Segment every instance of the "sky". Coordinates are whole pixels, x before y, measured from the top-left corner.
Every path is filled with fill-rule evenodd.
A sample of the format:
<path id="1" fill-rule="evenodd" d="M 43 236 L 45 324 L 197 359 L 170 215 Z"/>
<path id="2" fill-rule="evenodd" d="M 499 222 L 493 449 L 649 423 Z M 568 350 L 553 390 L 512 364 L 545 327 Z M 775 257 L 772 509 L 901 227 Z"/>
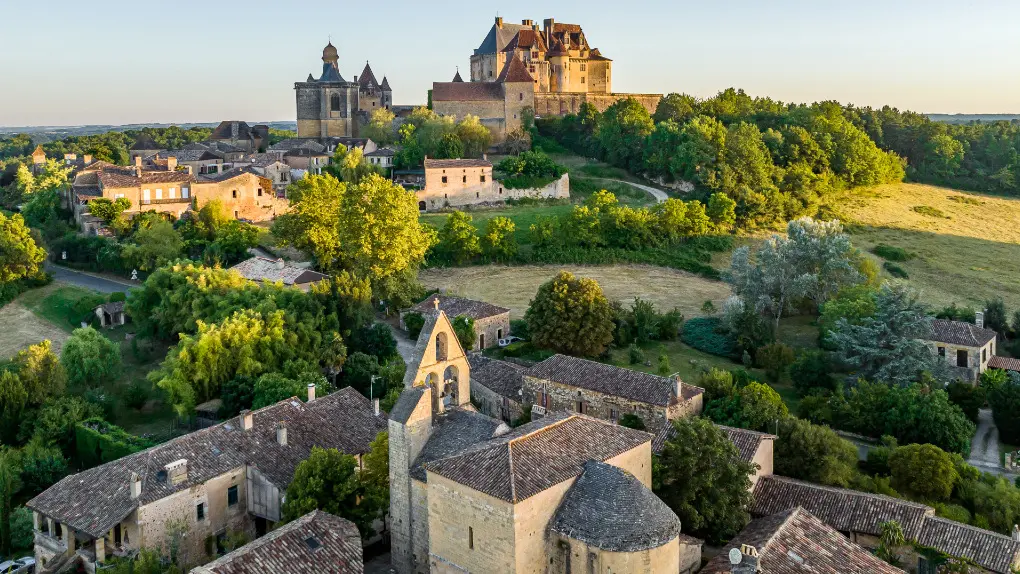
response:
<path id="1" fill-rule="evenodd" d="M 854 1 L 816 0 L 633 0 L 612 3 L 589 0 L 517 0 L 513 2 L 393 0 L 375 2 L 231 0 L 155 2 L 48 0 L 43 12 L 37 2 L 0 1 L 4 16 L 0 41 L 0 126 L 212 122 L 223 120 L 278 121 L 295 120 L 293 83 L 321 73 L 321 50 L 330 38 L 339 51 L 341 75 L 351 81 L 369 59 L 378 80 L 387 75 L 397 104 L 423 104 L 433 81 L 450 81 L 459 65 L 466 78 L 470 56 L 499 14 L 508 22 L 549 19 L 581 24 L 591 45 L 613 60 L 613 87 L 616 92 L 655 93 L 682 92 L 706 98 L 730 86 L 754 95 L 795 102 L 833 100 L 863 106 L 890 106 L 928 113 L 1020 113 L 1020 0 L 858 0 Z"/>

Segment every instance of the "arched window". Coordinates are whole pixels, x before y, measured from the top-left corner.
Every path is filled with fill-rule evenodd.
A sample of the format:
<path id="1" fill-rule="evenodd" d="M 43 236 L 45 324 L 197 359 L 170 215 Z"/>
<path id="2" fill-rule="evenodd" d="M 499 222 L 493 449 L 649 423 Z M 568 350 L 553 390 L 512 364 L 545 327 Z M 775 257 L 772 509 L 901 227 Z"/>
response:
<path id="1" fill-rule="evenodd" d="M 331 111 L 338 112 L 341 110 L 341 100 L 339 94 L 333 93 L 330 98 L 331 106 Z"/>

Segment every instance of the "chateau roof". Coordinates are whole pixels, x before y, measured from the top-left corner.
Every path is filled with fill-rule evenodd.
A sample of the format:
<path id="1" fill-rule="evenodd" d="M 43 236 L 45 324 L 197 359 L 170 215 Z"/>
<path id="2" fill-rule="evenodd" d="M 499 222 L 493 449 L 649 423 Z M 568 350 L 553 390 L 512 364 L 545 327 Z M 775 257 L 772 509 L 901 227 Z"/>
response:
<path id="1" fill-rule="evenodd" d="M 506 46 L 516 35 L 520 30 L 531 30 L 530 26 L 508 23 L 503 23 L 501 27 L 498 27 L 494 24 L 490 29 L 488 33 L 479 46 L 474 52 L 476 55 L 485 54 L 494 54 L 503 50 Z"/>
<path id="2" fill-rule="evenodd" d="M 496 81 L 498 83 L 533 83 L 534 79 L 530 74 L 525 64 L 518 57 L 514 57 L 507 62 Z"/>
<path id="3" fill-rule="evenodd" d="M 358 83 L 361 88 L 373 87 L 379 88 L 380 86 L 367 60 L 365 66 L 360 76 L 358 76 Z"/>
<path id="4" fill-rule="evenodd" d="M 1020 542 L 1015 541 L 1010 537 L 939 517 L 927 516 L 916 541 L 921 545 L 935 548 L 944 553 L 955 556 L 965 557 L 975 562 L 980 566 L 991 571 L 1006 574 L 1012 572 L 1014 567 L 1020 563 Z"/>
<path id="5" fill-rule="evenodd" d="M 349 454 L 365 453 L 378 433 L 386 428 L 386 414 L 374 415 L 372 404 L 350 386 L 336 392 L 307 403 L 291 398 L 253 412 L 253 426 L 248 432 L 241 429 L 237 418 L 185 435 L 148 449 L 64 478 L 25 504 L 30 508 L 95 538 L 103 536 L 116 524 L 137 508 L 190 488 L 245 465 L 256 468 L 281 490 L 288 485 L 298 464 L 309 456 L 312 447 L 333 448 Z M 165 478 L 165 464 L 187 459 L 187 478 L 175 485 Z M 142 481 L 141 494 L 137 499 L 130 498 L 130 482 L 131 473 L 137 473 Z M 276 425 L 284 422 L 288 430 L 287 446 L 280 446 L 276 439 Z"/>
<path id="6" fill-rule="evenodd" d="M 524 367 L 508 362 L 488 358 L 479 353 L 469 355 L 470 372 L 472 385 L 481 385 L 499 395 L 519 403 L 523 401 L 520 392 L 523 388 L 523 376 L 526 371 Z"/>
<path id="7" fill-rule="evenodd" d="M 993 330 L 982 328 L 967 322 L 938 319 L 933 319 L 931 323 L 930 340 L 950 344 L 971 347 L 981 347 L 994 339 L 998 334 Z"/>
<path id="8" fill-rule="evenodd" d="M 453 83 L 463 82 L 463 80 L 460 74 L 459 73 L 459 69 L 458 69 L 452 81 Z"/>
<path id="9" fill-rule="evenodd" d="M 532 29 L 527 28 L 519 31 L 506 46 L 502 51 L 507 52 L 511 52 L 517 49 L 526 50 L 536 50 L 542 52 L 548 51 L 543 34 Z"/>
<path id="10" fill-rule="evenodd" d="M 636 401 L 659 406 L 667 406 L 675 403 L 679 399 L 686 401 L 704 392 L 704 389 L 679 382 L 681 386 L 681 396 L 677 396 L 677 382 L 669 378 L 579 358 L 557 354 L 531 367 L 526 374 L 530 377 L 546 380 L 574 387 L 586 389 L 608 395 L 621 397 Z"/>
<path id="11" fill-rule="evenodd" d="M 271 572 L 286 572 L 292 574 L 360 574 L 364 571 L 362 546 L 359 531 L 352 522 L 325 512 L 315 510 L 199 568 L 192 570 L 193 574 L 261 574 Z"/>
<path id="12" fill-rule="evenodd" d="M 476 159 L 430 159 L 426 158 L 423 163 L 424 169 L 452 169 L 463 168 L 486 167 L 492 167 L 492 163 L 488 160 Z M 488 305 L 495 309 L 503 309 L 499 312 L 507 312 L 508 310 L 504 309 L 481 302 L 471 301 L 471 303 L 478 303 L 481 305 Z M 440 303 L 441 310 L 444 304 L 442 300 L 454 298 L 442 296 Z M 490 314 L 498 314 L 497 311 Z M 476 85 L 474 84 L 464 84 L 467 85 Z"/>
<path id="13" fill-rule="evenodd" d="M 504 101 L 503 86 L 494 82 L 434 82 L 433 87 L 433 101 Z"/>
<path id="14" fill-rule="evenodd" d="M 322 75 L 320 77 L 317 81 L 322 82 L 347 83 L 345 79 L 341 76 L 335 63 L 328 62 L 324 62 Z"/>
<path id="15" fill-rule="evenodd" d="M 388 82 L 388 80 L 386 76 L 384 76 L 384 77 L 381 84 L 381 89 L 385 91 L 391 91 L 391 88 Z"/>
<path id="16" fill-rule="evenodd" d="M 994 355 L 988 359 L 988 368 L 992 368 L 1020 372 L 1020 359 L 1018 359 Z"/>
<path id="17" fill-rule="evenodd" d="M 286 264 L 283 260 L 277 260 L 256 256 L 235 265 L 229 269 L 236 271 L 245 278 L 252 281 L 279 282 L 289 286 L 306 284 L 316 282 L 328 278 L 328 276 L 312 270 Z"/>
<path id="18" fill-rule="evenodd" d="M 746 462 L 752 461 L 760 446 L 763 441 L 777 439 L 776 435 L 721 425 L 715 425 L 720 429 L 724 431 L 729 439 L 738 449 L 740 458 Z M 653 453 L 661 453 L 667 441 L 673 439 L 676 435 L 676 428 L 671 424 L 667 424 L 658 434 L 654 440 L 652 446 Z"/>
<path id="19" fill-rule="evenodd" d="M 501 307 L 485 302 L 464 298 L 434 294 L 411 307 L 408 311 L 421 313 L 434 312 L 436 299 L 439 299 L 439 309 L 445 312 L 448 317 L 454 318 L 459 315 L 464 315 L 476 320 L 483 319 L 509 313 L 509 309 Z M 426 160 L 430 163 L 441 162 L 475 162 L 470 165 L 462 164 L 443 164 L 430 166 L 447 168 L 454 167 L 478 167 L 491 166 L 490 162 L 484 162 L 483 166 L 479 160 Z"/>
<path id="20" fill-rule="evenodd" d="M 580 475 L 589 460 L 605 461 L 651 441 L 652 435 L 581 415 L 559 414 L 545 417 L 537 421 L 520 426 L 509 433 L 474 446 L 461 453 L 424 465 L 429 474 L 436 474 L 481 492 L 508 502 L 515 503 L 525 500 L 555 485 Z"/>
<path id="21" fill-rule="evenodd" d="M 728 559 L 729 551 L 744 544 L 755 547 L 759 553 L 758 568 L 764 574 L 843 574 L 848 573 L 893 574 L 904 572 L 876 557 L 860 546 L 854 543 L 803 508 L 798 507 L 753 521 L 736 536 L 725 549 L 713 558 L 701 571 L 706 574 L 729 574 L 732 567 Z"/>
<path id="22" fill-rule="evenodd" d="M 613 465 L 591 460 L 583 464 L 583 471 L 564 497 L 550 525 L 550 530 L 609 552 L 635 552 L 657 548 L 677 538 L 681 529 L 680 520 L 668 506 L 630 473 Z"/>

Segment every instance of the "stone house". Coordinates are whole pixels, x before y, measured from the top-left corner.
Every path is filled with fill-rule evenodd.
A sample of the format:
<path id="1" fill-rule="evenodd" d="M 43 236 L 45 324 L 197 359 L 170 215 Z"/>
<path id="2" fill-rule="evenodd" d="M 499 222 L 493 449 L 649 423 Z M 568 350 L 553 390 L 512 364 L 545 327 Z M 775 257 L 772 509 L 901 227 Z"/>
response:
<path id="1" fill-rule="evenodd" d="M 275 572 L 293 574 L 362 574 L 364 570 L 362 542 L 357 526 L 350 521 L 319 510 L 315 510 L 203 566 L 192 569 L 189 574 L 263 574 Z"/>
<path id="2" fill-rule="evenodd" d="M 462 315 L 474 320 L 475 339 L 473 349 L 478 350 L 494 347 L 498 345 L 498 341 L 510 335 L 510 310 L 484 302 L 458 297 L 434 294 L 401 313 L 401 328 L 406 329 L 403 320 L 407 313 L 415 312 L 424 315 L 434 313 L 437 309 L 443 311 L 452 319 Z"/>
<path id="3" fill-rule="evenodd" d="M 367 162 L 371 165 L 381 168 L 387 172 L 393 167 L 394 161 L 395 151 L 389 148 L 383 147 L 375 150 L 364 155 Z"/>
<path id="4" fill-rule="evenodd" d="M 925 343 L 939 359 L 947 363 L 954 376 L 969 382 L 976 383 L 979 377 L 988 367 L 988 362 L 996 352 L 997 332 L 983 328 L 983 312 L 977 312 L 977 324 L 958 321 L 935 319 L 931 321 L 931 332 Z"/>
<path id="5" fill-rule="evenodd" d="M 224 161 L 222 157 L 205 148 L 199 149 L 184 149 L 169 151 L 162 151 L 145 159 L 155 169 L 166 169 L 167 163 L 172 156 L 179 167 L 187 166 L 191 168 L 191 174 L 208 175 L 217 174 L 224 170 Z"/>
<path id="6" fill-rule="evenodd" d="M 263 150 L 268 145 L 269 137 L 269 129 L 267 125 L 260 125 L 250 126 L 244 121 L 223 121 L 214 129 L 208 139 L 212 142 L 222 142 L 240 149 L 246 153 L 255 153 Z"/>
<path id="7" fill-rule="evenodd" d="M 126 167 L 118 166 L 104 162 L 96 162 L 76 174 L 71 187 L 72 210 L 78 223 L 87 212 L 87 203 L 96 198 L 105 198 L 113 201 L 119 198 L 127 198 L 131 204 L 125 212 L 128 216 L 145 211 L 166 212 L 177 218 L 192 207 L 193 188 L 198 180 L 187 169 L 177 170 L 176 158 L 167 158 L 167 167 L 161 170 L 145 170 L 142 166 L 142 156 L 136 156 L 134 165 Z"/>
<path id="8" fill-rule="evenodd" d="M 768 574 L 781 574 L 797 572 L 810 572 L 814 574 L 843 574 L 850 573 L 887 574 L 902 574 L 903 570 L 890 565 L 863 548 L 851 542 L 802 507 L 795 508 L 752 521 L 717 555 L 699 571 L 704 574 L 726 574 L 741 572 Z M 734 549 L 741 559 L 737 566 L 729 558 Z"/>
<path id="9" fill-rule="evenodd" d="M 34 513 L 35 555 L 41 566 L 80 559 L 88 573 L 105 564 L 108 556 L 125 556 L 141 548 L 165 548 L 174 532 L 185 531 L 179 550 L 192 563 L 213 553 L 216 541 L 232 530 L 262 535 L 281 519 L 282 497 L 299 463 L 307 458 L 312 447 L 334 448 L 361 459 L 378 433 L 386 428 L 386 414 L 350 387 L 317 399 L 314 386 L 310 386 L 305 404 L 294 397 L 253 412 L 244 411 L 237 417 L 63 479 L 25 504 Z"/>
<path id="10" fill-rule="evenodd" d="M 244 160 L 256 173 L 268 179 L 272 182 L 272 187 L 277 196 L 282 198 L 286 196 L 285 191 L 286 187 L 292 182 L 291 167 L 282 160 L 282 153 L 267 153 L 253 154 L 245 157 Z"/>
<path id="11" fill-rule="evenodd" d="M 481 123 L 490 129 L 493 133 L 495 143 L 502 142 L 508 133 L 521 129 L 523 117 L 528 109 L 533 113 L 535 102 L 535 82 L 524 63 L 519 58 L 513 57 L 505 64 L 495 81 L 475 82 L 434 82 L 432 90 L 432 108 L 438 115 L 451 116 L 458 120 L 467 115 L 473 115 L 479 117 Z"/>
<path id="12" fill-rule="evenodd" d="M 471 372 L 471 400 L 481 413 L 509 424 L 522 417 L 523 384 L 526 368 L 513 363 L 489 358 L 479 353 L 472 353 L 469 357 Z"/>
<path id="13" fill-rule="evenodd" d="M 652 433 L 660 432 L 673 419 L 698 414 L 702 411 L 704 389 L 686 384 L 678 378 L 668 378 L 578 358 L 557 354 L 529 368 L 524 376 L 523 405 L 532 405 L 532 417 L 539 416 L 547 412 L 568 411 L 587 415 L 616 423 L 623 415 L 632 414 L 638 416 Z"/>
<path id="14" fill-rule="evenodd" d="M 285 286 L 298 288 L 302 291 L 308 292 L 313 285 L 328 278 L 328 276 L 313 270 L 288 264 L 282 259 L 272 259 L 256 256 L 235 265 L 229 269 L 237 272 L 246 279 L 257 282 L 266 283 L 281 283 Z"/>
<path id="15" fill-rule="evenodd" d="M 111 328 L 124 325 L 126 322 L 126 315 L 124 311 L 124 301 L 111 302 L 104 303 L 94 308 L 94 312 L 99 320 L 102 328 Z"/>
<path id="16" fill-rule="evenodd" d="M 140 157 L 149 157 L 161 151 L 160 146 L 146 134 L 140 133 L 128 149 L 130 162 L 135 162 Z"/>
<path id="17" fill-rule="evenodd" d="M 242 219 L 254 222 L 269 221 L 288 210 L 288 200 L 276 197 L 271 179 L 261 175 L 254 168 L 250 167 L 236 168 L 215 175 L 199 176 L 194 183 L 195 208 L 200 209 L 211 200 L 221 201 L 228 215 L 236 219 Z"/>
<path id="18" fill-rule="evenodd" d="M 716 426 L 724 432 L 737 449 L 741 460 L 755 464 L 757 468 L 751 478 L 751 488 L 753 489 L 762 476 L 773 476 L 774 466 L 774 442 L 779 437 L 765 433 L 721 425 Z M 653 454 L 660 454 L 664 448 L 666 441 L 673 439 L 676 435 L 676 428 L 670 424 L 664 426 L 653 442 Z"/>
<path id="19" fill-rule="evenodd" d="M 332 156 L 324 151 L 316 151 L 306 148 L 297 148 L 289 151 L 284 154 L 282 159 L 292 170 L 298 173 L 303 177 L 304 174 L 320 175 L 323 168 L 329 165 Z"/>
<path id="20" fill-rule="evenodd" d="M 972 562 L 971 571 L 1005 574 L 1010 574 L 1020 566 L 1020 532 L 1015 530 L 1013 537 L 1003 535 L 935 516 L 935 509 L 926 505 L 886 496 L 824 486 L 774 475 L 760 478 L 754 489 L 751 515 L 758 517 L 767 516 L 801 507 L 857 544 L 873 551 L 879 545 L 881 532 L 880 523 L 893 519 L 901 525 L 906 540 L 935 549 L 947 555 L 963 558 Z M 925 557 L 920 554 L 909 544 L 897 550 L 907 571 L 925 573 L 933 571 L 933 567 Z"/>
<path id="21" fill-rule="evenodd" d="M 425 181 L 425 188 L 416 192 L 420 211 L 426 211 L 500 200 L 495 191 L 493 176 L 493 164 L 486 159 L 456 159 L 438 160 L 425 157 L 424 161 Z"/>

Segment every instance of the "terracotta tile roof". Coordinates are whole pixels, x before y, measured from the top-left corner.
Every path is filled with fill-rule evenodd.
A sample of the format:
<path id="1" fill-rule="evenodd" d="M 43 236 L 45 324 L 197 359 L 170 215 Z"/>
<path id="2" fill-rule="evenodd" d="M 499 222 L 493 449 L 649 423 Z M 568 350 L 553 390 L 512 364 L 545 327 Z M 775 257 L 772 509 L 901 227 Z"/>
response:
<path id="1" fill-rule="evenodd" d="M 229 269 L 236 271 L 245 278 L 254 281 L 275 282 L 279 281 L 288 286 L 312 283 L 326 279 L 328 276 L 309 269 L 290 265 L 282 260 L 275 260 L 256 256 L 237 264 Z"/>
<path id="2" fill-rule="evenodd" d="M 994 355 L 989 358 L 988 367 L 991 368 L 1020 372 L 1020 359 L 1018 359 Z"/>
<path id="3" fill-rule="evenodd" d="M 196 181 L 195 177 L 185 171 L 142 171 L 140 178 L 136 175 L 133 168 L 118 167 L 102 169 L 98 172 L 98 178 L 103 188 L 132 188 L 147 184 L 192 183 Z"/>
<path id="4" fill-rule="evenodd" d="M 521 391 L 523 390 L 523 376 L 526 371 L 524 367 L 508 362 L 488 358 L 479 353 L 469 355 L 470 372 L 472 385 L 481 385 L 495 393 L 518 403 L 522 401 Z"/>
<path id="5" fill-rule="evenodd" d="M 272 572 L 294 574 L 360 574 L 364 571 L 361 539 L 357 528 L 352 522 L 325 512 L 315 510 L 199 568 L 192 570 L 192 574 L 262 574 Z"/>
<path id="6" fill-rule="evenodd" d="M 503 87 L 499 84 L 494 82 L 433 82 L 432 98 L 434 102 L 445 101 L 504 101 Z"/>
<path id="7" fill-rule="evenodd" d="M 504 501 L 515 503 L 525 500 L 555 485 L 580 475 L 586 462 L 590 460 L 605 461 L 651 441 L 652 435 L 581 415 L 549 415 L 538 421 L 523 425 L 504 435 L 479 444 L 461 453 L 426 464 L 427 471 L 444 477 Z"/>
<path id="8" fill-rule="evenodd" d="M 519 58 L 515 56 L 506 64 L 497 79 L 496 83 L 532 83 L 535 81 L 528 71 L 527 67 Z"/>
<path id="9" fill-rule="evenodd" d="M 503 50 L 505 52 L 511 52 L 517 49 L 526 50 L 536 50 L 542 52 L 548 51 L 543 34 L 532 29 L 522 29 L 512 39 Z"/>
<path id="10" fill-rule="evenodd" d="M 753 521 L 731 541 L 727 547 L 710 561 L 700 572 L 707 574 L 730 574 L 732 567 L 728 559 L 729 550 L 745 544 L 755 547 L 759 554 L 758 571 L 765 574 L 902 574 L 903 570 L 896 568 L 881 560 L 848 539 L 803 508 L 798 507 Z"/>
<path id="11" fill-rule="evenodd" d="M 774 475 L 761 477 L 755 487 L 751 514 L 758 516 L 766 516 L 801 506 L 840 532 L 858 532 L 878 536 L 880 532 L 879 524 L 884 521 L 895 520 L 901 525 L 906 538 L 916 540 L 919 536 L 925 517 L 934 515 L 934 509 L 925 505 L 886 496 L 823 486 Z"/>
<path id="12" fill-rule="evenodd" d="M 762 442 L 766 440 L 775 440 L 777 436 L 765 433 L 721 425 L 715 425 L 720 429 L 724 431 L 732 443 L 737 447 L 741 459 L 746 462 L 752 461 Z M 657 435 L 652 444 L 653 453 L 661 453 L 666 441 L 673 439 L 676 435 L 676 428 L 670 423 L 664 427 Z"/>
<path id="13" fill-rule="evenodd" d="M 705 390 L 681 382 L 681 397 L 677 396 L 677 382 L 669 378 L 588 360 L 557 354 L 533 366 L 527 371 L 526 376 L 624 398 L 658 406 L 668 406 L 677 402 L 678 398 L 687 401 Z"/>
<path id="14" fill-rule="evenodd" d="M 1020 542 L 1015 541 L 1010 537 L 939 517 L 926 517 L 917 541 L 921 545 L 934 548 L 949 555 L 968 558 L 984 568 L 997 573 L 1008 574 L 1013 572 L 1013 568 L 1020 564 Z"/>
<path id="15" fill-rule="evenodd" d="M 931 332 L 929 340 L 944 343 L 972 347 L 981 347 L 994 339 L 997 335 L 995 331 L 978 327 L 970 323 L 950 320 L 934 319 L 931 323 Z"/>
<path id="16" fill-rule="evenodd" d="M 289 484 L 297 465 L 308 457 L 312 447 L 334 448 L 349 454 L 365 453 L 378 433 L 386 428 L 386 414 L 374 415 L 372 404 L 352 388 L 348 387 L 309 403 L 289 399 L 253 412 L 253 428 L 248 431 L 242 431 L 237 418 L 177 438 L 151 448 L 82 472 L 66 477 L 28 502 L 27 506 L 92 537 L 102 536 L 135 509 L 197 485 L 246 465 L 255 467 L 282 490 Z M 177 484 L 170 483 L 160 474 L 166 465 L 182 459 L 187 459 L 187 479 Z M 129 485 L 131 473 L 138 473 L 142 482 L 141 496 L 131 499 Z M 283 421 L 288 427 L 288 445 L 282 446 L 276 442 L 276 424 Z"/>
<path id="17" fill-rule="evenodd" d="M 439 309 L 446 313 L 448 317 L 453 318 L 459 315 L 465 315 L 477 320 L 509 313 L 509 309 L 490 304 L 490 303 L 452 296 L 433 294 L 407 310 L 423 314 L 435 311 L 435 299 L 439 299 Z M 446 162 L 473 162 L 477 160 L 426 160 L 435 167 L 449 168 L 454 167 L 475 167 L 475 165 L 453 165 L 441 164 L 436 167 L 435 163 Z"/>
<path id="18" fill-rule="evenodd" d="M 424 169 L 453 169 L 462 168 L 485 167 L 492 167 L 492 163 L 488 160 L 472 159 L 425 159 L 423 165 Z"/>
<path id="19" fill-rule="evenodd" d="M 609 552 L 637 552 L 657 548 L 677 538 L 681 528 L 680 520 L 672 510 L 647 487 L 627 471 L 603 462 L 592 460 L 584 463 L 582 473 L 564 496 L 549 527 L 551 531 Z"/>

